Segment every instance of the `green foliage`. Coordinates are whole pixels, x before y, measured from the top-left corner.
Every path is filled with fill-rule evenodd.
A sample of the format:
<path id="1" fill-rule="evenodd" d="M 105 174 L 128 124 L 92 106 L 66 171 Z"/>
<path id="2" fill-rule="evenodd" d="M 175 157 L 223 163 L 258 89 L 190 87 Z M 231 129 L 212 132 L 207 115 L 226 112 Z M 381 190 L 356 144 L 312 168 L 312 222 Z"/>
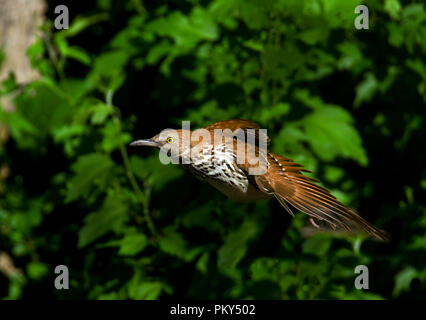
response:
<path id="1" fill-rule="evenodd" d="M 242 226 L 238 229 L 228 234 L 223 245 L 219 248 L 218 255 L 218 264 L 219 268 L 235 268 L 239 261 L 245 256 L 247 249 L 247 243 L 252 237 L 256 235 L 257 231 L 257 227 L 256 223 L 252 221 L 246 220 Z"/>
<path id="2" fill-rule="evenodd" d="M 93 153 L 94 154 L 87 154 L 80 157 L 78 159 L 71 167 L 75 174 L 69 181 L 69 185 L 65 201 L 70 202 L 79 199 L 80 197 L 89 196 L 92 186 L 95 186 L 101 189 L 105 189 L 109 174 L 114 164 L 110 158 L 106 155 Z"/>
<path id="3" fill-rule="evenodd" d="M 0 83 L 0 103 L 9 98 L 16 110 L 7 110 L 0 105 L 0 123 L 10 135 L 0 150 L 0 252 L 10 257 L 16 267 L 0 275 L 0 298 L 14 299 L 38 296 L 40 291 L 48 297 L 90 299 L 230 298 L 309 299 L 381 299 L 418 297 L 425 294 L 426 205 L 423 194 L 426 187 L 424 105 L 426 98 L 426 10 L 419 1 L 375 0 L 365 1 L 370 10 L 370 30 L 354 29 L 354 9 L 362 0 L 301 0 L 131 1 L 113 2 L 98 0 L 95 9 L 73 3 L 72 11 L 77 13 L 68 30 L 56 31 L 50 20 L 41 28 L 42 36 L 26 51 L 30 63 L 41 75 L 40 80 L 21 86 L 12 74 Z M 182 120 L 190 120 L 192 128 L 229 118 L 244 118 L 258 122 L 271 136 L 271 150 L 306 165 L 344 203 L 357 209 L 363 217 L 393 234 L 391 244 L 376 243 L 354 236 L 324 233 L 308 237 L 309 223 L 304 215 L 290 216 L 274 201 L 251 204 L 233 203 L 205 184 L 194 179 L 176 165 L 161 165 L 156 151 L 126 148 L 130 141 L 153 136 L 166 127 L 179 127 Z M 70 268 L 71 288 L 65 296 L 50 285 L 55 265 L 65 264 Z M 370 291 L 354 289 L 355 266 L 362 264 L 370 266 Z M 0 64 L 6 60 L 0 51 Z"/>
<path id="4" fill-rule="evenodd" d="M 84 247 L 93 242 L 106 233 L 112 231 L 119 230 L 127 220 L 125 202 L 122 202 L 119 197 L 111 195 L 106 198 L 102 207 L 99 211 L 91 213 L 85 217 L 85 224 L 79 232 L 78 244 L 79 248 Z"/>

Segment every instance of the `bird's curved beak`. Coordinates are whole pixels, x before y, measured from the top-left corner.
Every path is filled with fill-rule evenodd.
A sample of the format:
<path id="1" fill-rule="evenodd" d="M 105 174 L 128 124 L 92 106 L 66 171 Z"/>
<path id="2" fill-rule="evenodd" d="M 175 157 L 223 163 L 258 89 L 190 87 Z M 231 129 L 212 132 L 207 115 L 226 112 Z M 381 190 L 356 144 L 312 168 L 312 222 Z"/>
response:
<path id="1" fill-rule="evenodd" d="M 143 139 L 141 140 L 137 140 L 130 143 L 130 146 L 144 146 L 155 147 L 159 147 L 159 144 L 156 142 L 150 139 Z"/>

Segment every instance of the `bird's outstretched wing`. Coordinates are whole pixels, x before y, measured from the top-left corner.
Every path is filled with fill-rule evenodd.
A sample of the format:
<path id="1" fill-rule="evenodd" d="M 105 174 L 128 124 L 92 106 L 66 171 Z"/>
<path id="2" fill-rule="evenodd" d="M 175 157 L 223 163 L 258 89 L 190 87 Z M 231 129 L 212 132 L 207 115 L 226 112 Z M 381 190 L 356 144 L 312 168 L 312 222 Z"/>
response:
<path id="1" fill-rule="evenodd" d="M 314 218 L 327 222 L 334 228 L 343 228 L 347 230 L 363 230 L 375 238 L 383 241 L 388 240 L 387 234 L 369 223 L 352 210 L 346 207 L 342 204 L 324 188 L 316 184 L 317 180 L 308 177 L 301 172 L 310 172 L 291 160 L 272 153 L 268 153 L 268 159 L 269 165 L 268 172 L 264 175 L 255 176 L 255 180 L 260 190 L 267 193 L 273 194 L 278 201 L 283 205 L 290 214 L 292 213 L 286 202 L 290 204 L 295 208 Z"/>

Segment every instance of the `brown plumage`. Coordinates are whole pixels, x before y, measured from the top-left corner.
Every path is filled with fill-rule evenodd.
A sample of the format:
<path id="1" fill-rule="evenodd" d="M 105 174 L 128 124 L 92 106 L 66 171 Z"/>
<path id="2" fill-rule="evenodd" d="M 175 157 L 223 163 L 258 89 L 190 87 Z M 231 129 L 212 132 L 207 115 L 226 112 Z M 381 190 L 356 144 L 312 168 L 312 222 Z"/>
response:
<path id="1" fill-rule="evenodd" d="M 275 197 L 284 208 L 293 216 L 293 213 L 288 204 L 300 211 L 310 216 L 311 223 L 317 227 L 314 219 L 327 223 L 334 229 L 344 229 L 350 231 L 364 231 L 374 238 L 381 240 L 388 240 L 387 234 L 369 223 L 352 210 L 342 204 L 324 188 L 315 183 L 320 182 L 303 174 L 309 171 L 291 160 L 259 148 L 259 141 L 264 138 L 269 144 L 269 138 L 262 132 L 257 124 L 246 120 L 235 119 L 216 122 L 202 129 L 191 131 L 166 129 L 159 134 L 148 140 L 142 140 L 134 141 L 131 145 L 138 145 L 153 146 L 167 151 L 171 158 L 181 161 L 185 158 L 190 163 L 182 164 L 193 173 L 232 199 L 243 202 L 248 202 Z M 242 157 L 243 161 L 237 161 L 238 140 L 242 137 L 236 133 L 243 134 L 245 150 Z M 261 166 L 261 159 L 266 164 L 265 171 L 260 174 L 250 174 L 250 169 Z M 215 135 L 215 131 L 229 129 L 234 134 L 225 133 L 219 140 Z"/>

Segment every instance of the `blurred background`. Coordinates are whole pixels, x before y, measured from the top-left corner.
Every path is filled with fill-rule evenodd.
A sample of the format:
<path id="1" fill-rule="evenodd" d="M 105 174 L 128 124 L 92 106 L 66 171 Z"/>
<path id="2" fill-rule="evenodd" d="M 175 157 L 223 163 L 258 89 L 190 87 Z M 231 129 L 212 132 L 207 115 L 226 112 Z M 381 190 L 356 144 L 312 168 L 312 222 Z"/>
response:
<path id="1" fill-rule="evenodd" d="M 424 1 L 384 0 L 362 1 L 369 9 L 369 30 L 358 30 L 354 27 L 356 0 L 316 0 L 110 1 L 0 0 L 0 298 L 5 299 L 156 299 L 185 298 L 208 299 L 413 299 L 426 297 L 426 160 L 425 156 L 426 46 L 426 14 Z M 309 235 L 307 216 L 299 213 L 292 219 L 276 201 L 247 204 L 235 203 L 175 165 L 162 166 L 154 149 L 128 148 L 129 141 L 155 136 L 163 128 L 180 128 L 182 120 L 190 120 L 192 129 L 230 118 L 250 119 L 268 129 L 272 150 L 305 165 L 343 203 L 355 209 L 371 223 L 391 233 L 392 241 L 385 244 L 359 237 L 324 234 Z M 54 269 L 58 264 L 69 267 L 70 290 L 56 290 Z M 356 265 L 369 266 L 369 290 L 357 290 L 354 286 Z M 66 5 L 69 11 L 69 30 L 55 30 L 55 6 Z"/>

